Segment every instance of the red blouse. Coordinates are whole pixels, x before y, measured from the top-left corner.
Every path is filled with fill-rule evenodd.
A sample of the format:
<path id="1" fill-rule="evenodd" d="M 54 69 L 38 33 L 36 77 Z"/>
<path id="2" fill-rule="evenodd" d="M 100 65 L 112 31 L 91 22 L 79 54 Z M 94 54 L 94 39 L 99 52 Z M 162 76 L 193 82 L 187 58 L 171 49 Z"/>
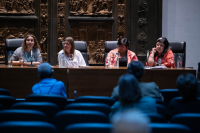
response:
<path id="1" fill-rule="evenodd" d="M 171 61 L 173 61 L 172 66 L 173 67 L 175 67 L 175 63 L 172 50 L 170 49 L 165 53 L 164 54 L 164 55 L 161 59 L 161 64 L 163 64 L 167 67 L 171 67 Z M 155 58 L 154 56 L 154 61 L 157 62 L 158 62 L 158 56 L 156 56 Z M 152 52 L 151 50 L 149 58 L 151 56 Z"/>

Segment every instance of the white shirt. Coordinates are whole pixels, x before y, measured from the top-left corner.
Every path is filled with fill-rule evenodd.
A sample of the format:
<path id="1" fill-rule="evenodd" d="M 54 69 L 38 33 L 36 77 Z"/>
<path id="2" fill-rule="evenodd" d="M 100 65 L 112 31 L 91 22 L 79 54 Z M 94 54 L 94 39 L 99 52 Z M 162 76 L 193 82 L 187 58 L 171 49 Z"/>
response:
<path id="1" fill-rule="evenodd" d="M 68 57 L 65 55 L 65 66 L 74 66 L 72 67 L 86 66 L 86 65 L 85 61 L 80 51 L 76 50 L 75 50 L 74 54 L 74 58 L 73 61 L 70 61 Z M 60 67 L 60 61 L 62 53 L 64 53 L 64 52 L 62 49 L 58 54 L 58 63 Z"/>

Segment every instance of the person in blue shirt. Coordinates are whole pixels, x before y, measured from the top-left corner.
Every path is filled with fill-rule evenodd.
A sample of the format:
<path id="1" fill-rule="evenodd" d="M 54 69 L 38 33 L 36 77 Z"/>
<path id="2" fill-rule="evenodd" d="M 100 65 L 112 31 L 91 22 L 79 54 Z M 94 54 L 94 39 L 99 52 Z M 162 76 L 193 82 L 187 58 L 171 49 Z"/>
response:
<path id="1" fill-rule="evenodd" d="M 61 81 L 57 81 L 57 80 L 52 78 L 53 76 L 53 70 L 50 64 L 48 63 L 41 63 L 43 64 L 39 65 L 38 69 L 38 73 L 41 80 L 40 81 L 40 82 L 35 84 L 32 88 L 33 95 L 34 94 L 50 94 L 61 95 L 65 97 L 67 97 L 66 93 L 66 89 L 64 83 Z"/>

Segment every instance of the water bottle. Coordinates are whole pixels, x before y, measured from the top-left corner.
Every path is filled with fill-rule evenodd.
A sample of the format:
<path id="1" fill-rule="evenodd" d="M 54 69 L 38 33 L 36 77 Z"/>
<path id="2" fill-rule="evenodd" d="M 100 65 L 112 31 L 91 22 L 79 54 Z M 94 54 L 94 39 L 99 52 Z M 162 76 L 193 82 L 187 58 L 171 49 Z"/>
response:
<path id="1" fill-rule="evenodd" d="M 115 64 L 115 68 L 119 68 L 119 60 L 118 53 L 116 53 L 117 58 L 116 59 Z"/>
<path id="2" fill-rule="evenodd" d="M 177 61 L 177 67 L 179 70 L 182 66 L 182 58 L 181 54 L 178 54 Z"/>
<path id="3" fill-rule="evenodd" d="M 65 67 L 65 57 L 64 53 L 62 53 L 60 61 L 60 67 L 63 68 Z"/>
<path id="4" fill-rule="evenodd" d="M 9 52 L 8 59 L 8 67 L 12 67 L 13 65 L 12 52 Z"/>

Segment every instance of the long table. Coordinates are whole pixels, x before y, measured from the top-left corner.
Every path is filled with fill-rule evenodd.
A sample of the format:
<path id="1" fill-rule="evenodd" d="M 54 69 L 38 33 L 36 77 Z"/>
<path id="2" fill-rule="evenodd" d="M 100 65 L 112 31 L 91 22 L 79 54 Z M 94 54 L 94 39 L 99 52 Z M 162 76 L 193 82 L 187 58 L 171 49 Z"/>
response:
<path id="1" fill-rule="evenodd" d="M 113 89 L 117 84 L 119 77 L 127 72 L 127 67 L 121 67 L 118 69 L 109 69 L 102 67 L 98 67 L 92 66 L 88 68 L 59 68 L 58 66 L 54 66 L 54 78 L 60 81 L 64 82 L 67 90 L 67 94 L 69 99 L 73 99 L 75 89 L 77 92 L 77 96 L 87 95 L 106 96 L 110 96 Z M 40 80 L 38 76 L 37 67 L 28 67 L 26 66 L 22 67 L 18 66 L 14 66 L 10 68 L 6 65 L 0 65 L 0 88 L 6 89 L 10 91 L 12 96 L 16 98 L 25 98 L 27 95 L 32 94 L 32 86 Z M 176 69 L 177 68 L 169 69 L 145 69 L 145 74 L 141 80 L 143 82 L 154 82 L 158 85 L 160 89 L 176 88 L 176 80 L 179 75 L 185 73 L 191 73 L 196 75 L 196 70 L 188 68 Z"/>

